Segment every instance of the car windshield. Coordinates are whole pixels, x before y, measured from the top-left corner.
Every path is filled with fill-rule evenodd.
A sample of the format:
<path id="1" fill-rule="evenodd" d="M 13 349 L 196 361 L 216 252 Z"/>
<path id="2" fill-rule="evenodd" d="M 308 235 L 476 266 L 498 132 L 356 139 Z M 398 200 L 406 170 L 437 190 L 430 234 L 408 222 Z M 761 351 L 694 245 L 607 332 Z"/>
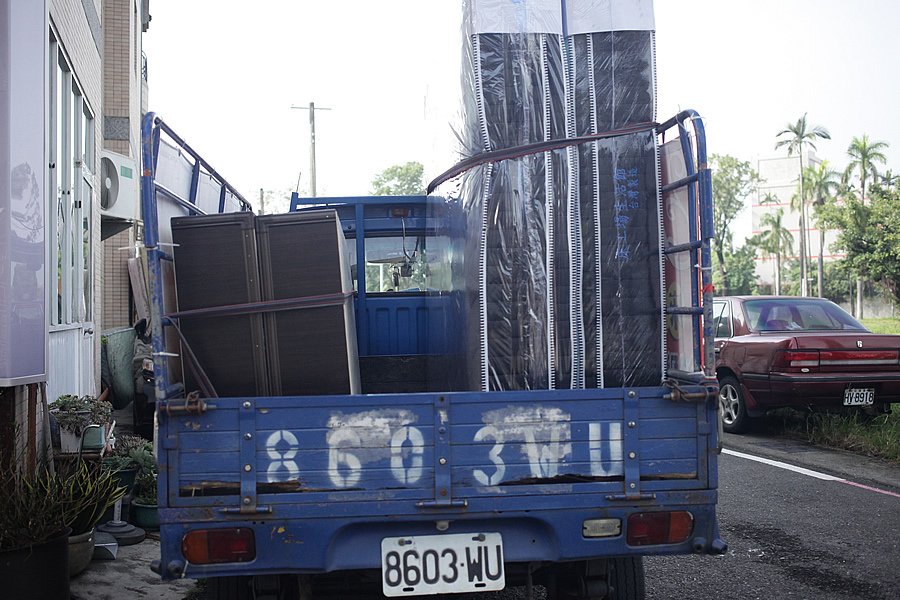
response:
<path id="1" fill-rule="evenodd" d="M 751 330 L 760 332 L 777 331 L 820 331 L 849 330 L 866 331 L 865 327 L 844 310 L 830 301 L 798 298 L 780 298 L 776 299 L 764 299 L 748 300 L 743 303 Z"/>
<path id="2" fill-rule="evenodd" d="M 404 237 L 398 236 L 367 237 L 365 243 L 365 261 L 366 293 L 395 292 L 420 292 L 449 291 L 458 288 L 454 283 L 452 266 L 454 259 L 453 246 L 448 236 L 409 235 Z M 349 239 L 346 246 L 355 290 L 357 286 L 357 270 L 356 239 Z"/>

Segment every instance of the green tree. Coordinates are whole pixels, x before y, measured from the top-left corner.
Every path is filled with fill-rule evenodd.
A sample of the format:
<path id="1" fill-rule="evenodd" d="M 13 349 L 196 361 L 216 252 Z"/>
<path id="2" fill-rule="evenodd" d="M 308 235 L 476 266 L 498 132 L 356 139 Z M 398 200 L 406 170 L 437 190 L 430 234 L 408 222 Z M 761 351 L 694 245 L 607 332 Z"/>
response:
<path id="1" fill-rule="evenodd" d="M 756 267 L 755 259 L 757 248 L 752 238 L 741 247 L 735 250 L 728 249 L 724 254 L 725 271 L 728 277 L 728 295 L 747 295 L 752 294 L 757 290 L 758 278 L 755 271 Z M 713 273 L 713 282 L 717 292 L 724 295 L 724 291 L 720 292 L 717 290 L 724 290 L 724 285 L 721 274 L 718 270 Z"/>
<path id="2" fill-rule="evenodd" d="M 718 269 L 718 281 L 717 288 L 721 289 L 723 294 L 732 294 L 727 255 L 733 254 L 733 235 L 731 224 L 743 209 L 745 198 L 756 190 L 759 182 L 758 174 L 753 170 L 750 163 L 728 155 L 713 154 L 711 158 L 714 208 L 714 222 L 716 234 L 715 247 Z"/>
<path id="3" fill-rule="evenodd" d="M 782 258 L 793 246 L 793 236 L 783 223 L 783 209 L 779 209 L 773 213 L 767 213 L 761 217 L 760 226 L 765 230 L 756 237 L 756 244 L 765 255 L 775 257 L 775 294 L 780 296 L 782 288 Z"/>
<path id="4" fill-rule="evenodd" d="M 864 206 L 867 200 L 866 191 L 866 184 L 869 179 L 877 180 L 877 170 L 875 163 L 886 163 L 886 158 L 882 151 L 888 148 L 888 143 L 880 141 L 870 141 L 867 134 L 863 134 L 862 138 L 856 137 L 852 139 L 847 151 L 850 161 L 844 173 L 844 182 L 848 183 L 854 170 L 858 171 L 861 194 L 861 200 Z M 863 318 L 863 283 L 862 278 L 857 278 L 857 305 L 856 317 Z"/>
<path id="5" fill-rule="evenodd" d="M 816 139 L 830 139 L 830 133 L 822 126 L 809 126 L 807 122 L 807 115 L 806 113 L 794 123 L 790 123 L 776 135 L 777 140 L 775 150 L 785 146 L 790 157 L 797 152 L 800 162 L 798 177 L 800 188 L 800 259 L 801 295 L 807 295 L 807 252 L 805 240 L 806 236 L 806 224 L 805 195 L 803 191 L 803 151 L 805 146 L 816 150 Z"/>
<path id="6" fill-rule="evenodd" d="M 848 182 L 854 171 L 857 172 L 860 185 L 862 202 L 866 202 L 866 185 L 869 180 L 878 181 L 878 171 L 875 163 L 886 164 L 886 158 L 883 152 L 888 148 L 888 143 L 881 141 L 870 141 L 868 135 L 864 133 L 862 137 L 854 137 L 846 151 L 850 160 L 844 172 L 844 177 Z"/>
<path id="7" fill-rule="evenodd" d="M 900 187 L 886 188 L 873 184 L 868 204 L 852 196 L 845 199 L 844 206 L 837 208 L 831 216 L 840 232 L 835 246 L 847 254 L 847 261 L 856 273 L 866 276 L 884 286 L 890 293 L 895 301 L 900 302 L 900 209 Z"/>
<path id="8" fill-rule="evenodd" d="M 396 165 L 389 167 L 377 175 L 372 182 L 371 194 L 376 196 L 395 195 L 421 195 L 425 193 L 425 186 L 423 181 L 424 169 L 422 163 L 412 161 L 401 165 Z"/>
<path id="9" fill-rule="evenodd" d="M 827 224 L 824 207 L 832 201 L 840 185 L 838 180 L 839 174 L 830 168 L 826 160 L 815 166 L 809 166 L 804 172 L 804 185 L 809 203 L 813 206 L 813 221 L 819 233 L 817 276 L 817 292 L 819 297 L 823 297 L 824 291 L 824 255 L 825 231 Z"/>

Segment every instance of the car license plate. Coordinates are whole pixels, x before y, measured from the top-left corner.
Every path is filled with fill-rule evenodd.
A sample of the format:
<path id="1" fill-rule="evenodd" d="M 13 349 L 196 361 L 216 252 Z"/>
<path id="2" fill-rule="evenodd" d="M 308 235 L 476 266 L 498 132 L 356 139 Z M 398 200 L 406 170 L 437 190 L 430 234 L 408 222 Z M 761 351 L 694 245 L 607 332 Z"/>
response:
<path id="1" fill-rule="evenodd" d="M 845 390 L 843 405 L 848 406 L 853 406 L 872 405 L 874 402 L 875 392 L 874 388 L 864 388 L 860 389 L 856 388 L 849 388 Z"/>
<path id="2" fill-rule="evenodd" d="M 384 538 L 381 543 L 383 592 L 387 597 L 502 590 L 505 585 L 502 539 L 500 533 L 471 533 L 442 535 Z"/>

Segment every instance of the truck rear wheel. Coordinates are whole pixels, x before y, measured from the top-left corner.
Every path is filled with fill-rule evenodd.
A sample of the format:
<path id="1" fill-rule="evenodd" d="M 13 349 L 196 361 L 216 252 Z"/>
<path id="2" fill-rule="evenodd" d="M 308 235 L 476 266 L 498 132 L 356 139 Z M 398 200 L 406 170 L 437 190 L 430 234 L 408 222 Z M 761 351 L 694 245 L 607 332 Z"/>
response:
<path id="1" fill-rule="evenodd" d="M 643 563 L 641 557 L 618 558 L 590 560 L 556 565 L 550 573 L 547 582 L 547 600 L 645 600 L 645 584 Z"/>
<path id="2" fill-rule="evenodd" d="M 206 600 L 293 600 L 298 598 L 305 600 L 301 593 L 302 586 L 297 577 L 288 575 L 271 575 L 267 576 L 244 576 L 218 577 L 206 579 Z"/>
<path id="3" fill-rule="evenodd" d="M 607 598 L 611 600 L 645 600 L 645 582 L 643 562 L 641 557 L 631 557 L 629 558 L 616 558 L 608 560 L 608 581 L 610 588 Z"/>
<path id="4" fill-rule="evenodd" d="M 210 578 L 205 580 L 205 586 L 206 600 L 251 600 L 252 596 L 252 577 L 240 576 L 232 577 L 218 577 Z"/>

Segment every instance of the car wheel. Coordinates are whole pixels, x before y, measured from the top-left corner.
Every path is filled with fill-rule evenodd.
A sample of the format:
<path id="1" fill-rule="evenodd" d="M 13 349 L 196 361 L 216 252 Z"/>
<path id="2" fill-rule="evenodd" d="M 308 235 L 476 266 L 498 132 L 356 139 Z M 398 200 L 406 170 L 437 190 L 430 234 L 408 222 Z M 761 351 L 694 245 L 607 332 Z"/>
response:
<path id="1" fill-rule="evenodd" d="M 748 430 L 750 422 L 750 418 L 747 413 L 746 405 L 739 382 L 734 376 L 724 376 L 719 379 L 719 400 L 723 415 L 723 428 L 726 433 L 741 433 Z"/>

